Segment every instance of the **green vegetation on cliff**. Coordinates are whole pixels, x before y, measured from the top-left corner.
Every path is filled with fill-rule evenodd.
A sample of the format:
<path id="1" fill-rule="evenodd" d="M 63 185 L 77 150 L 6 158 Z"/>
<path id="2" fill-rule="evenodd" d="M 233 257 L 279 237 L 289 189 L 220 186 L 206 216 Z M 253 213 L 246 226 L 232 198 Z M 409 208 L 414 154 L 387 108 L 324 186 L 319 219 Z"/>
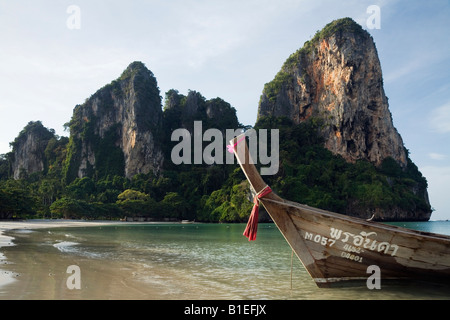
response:
<path id="1" fill-rule="evenodd" d="M 238 165 L 221 164 L 175 165 L 171 160 L 171 150 L 178 142 L 171 141 L 172 131 L 183 127 L 192 134 L 195 121 L 201 121 L 203 131 L 213 128 L 221 130 L 241 128 L 234 107 L 220 98 L 208 100 L 195 90 L 184 95 L 175 90 L 168 90 L 163 108 L 154 76 L 140 63 L 133 63 L 118 79 L 95 93 L 85 104 L 76 107 L 71 121 L 65 125 L 70 131 L 70 138 L 56 136 L 54 130 L 45 129 L 40 122 L 30 122 L 12 144 L 13 152 L 0 156 L 0 219 L 36 217 L 102 219 L 143 218 L 157 220 L 192 220 L 208 222 L 243 222 L 247 220 L 252 208 L 251 194 L 245 177 Z M 280 169 L 277 175 L 264 178 L 276 193 L 289 200 L 336 212 L 381 220 L 420 220 L 431 211 L 426 195 L 427 181 L 408 157 L 407 167 L 403 168 L 394 160 L 388 157 L 378 168 L 368 161 L 347 162 L 326 149 L 317 129 L 324 124 L 320 119 L 313 117 L 297 125 L 287 118 L 260 117 L 254 129 L 280 129 Z M 139 113 L 135 118 L 125 118 L 129 126 L 125 132 L 135 132 L 137 127 L 150 131 L 160 147 L 164 161 L 159 174 L 150 170 L 126 178 L 124 150 L 118 145 L 130 136 L 123 136 L 122 118 L 114 118 L 135 112 Z M 15 152 L 23 146 L 29 138 L 45 142 L 36 154 L 21 153 L 21 157 L 44 162 L 43 170 L 25 172 L 14 179 Z M 264 89 L 271 99 L 275 97 L 290 75 L 281 71 L 278 77 Z M 313 40 L 336 30 L 337 26 L 332 24 L 316 35 Z M 344 19 L 340 31 L 355 27 Z M 90 157 L 96 159 L 94 166 L 88 161 L 82 162 Z M 145 107 L 128 110 L 137 103 Z M 139 146 L 133 143 L 131 149 Z"/>
<path id="2" fill-rule="evenodd" d="M 427 187 L 427 182 L 418 169 L 408 157 L 408 166 L 403 170 L 396 161 L 387 157 L 379 168 L 367 161 L 361 160 L 354 163 L 347 162 L 340 156 L 334 155 L 323 146 L 323 140 L 319 137 L 318 130 L 321 122 L 314 119 L 295 126 L 288 118 L 277 118 L 263 117 L 257 124 L 255 128 L 280 129 L 280 170 L 278 174 L 266 180 L 279 195 L 289 200 L 340 213 L 368 218 L 373 217 L 377 220 L 420 220 L 421 216 L 431 211 L 431 207 L 424 197 Z M 391 216 L 387 218 L 382 212 L 389 212 Z"/>
<path id="3" fill-rule="evenodd" d="M 244 181 L 244 176 L 236 166 L 222 165 L 209 166 L 205 164 L 192 166 L 184 165 L 176 166 L 171 161 L 171 148 L 177 143 L 170 140 L 173 130 L 180 128 L 191 128 L 194 121 L 202 121 L 204 131 L 211 127 L 221 130 L 241 128 L 236 116 L 236 111 L 230 104 L 219 98 L 207 100 L 200 93 L 192 91 L 186 97 L 175 90 L 170 90 L 166 95 L 167 101 L 172 100 L 172 107 L 164 109 L 159 139 L 165 144 L 164 153 L 165 160 L 162 174 L 156 176 L 154 173 L 138 174 L 129 179 L 124 176 L 124 156 L 122 150 L 116 146 L 118 125 L 111 126 L 104 134 L 102 139 L 97 133 L 99 122 L 97 117 L 93 115 L 83 116 L 82 106 L 76 106 L 72 120 L 65 126 L 70 128 L 70 138 L 56 136 L 53 131 L 44 130 L 51 133 L 47 138 L 48 143 L 42 156 L 48 165 L 48 170 L 24 175 L 16 181 L 11 175 L 12 153 L 0 156 L 0 218 L 25 218 L 29 217 L 103 219 L 142 218 L 157 220 L 171 219 L 176 220 L 184 219 L 213 222 L 222 221 L 245 221 L 249 213 L 250 202 L 240 201 L 248 196 L 248 188 L 234 186 Z M 84 177 L 78 177 L 78 169 L 81 158 L 82 141 L 89 141 L 96 160 L 96 167 L 87 164 Z M 14 146 L 19 146 L 21 137 L 31 131 L 34 126 L 28 126 L 15 141 Z M 217 210 L 210 210 L 219 200 L 222 207 Z M 120 78 L 133 76 L 125 73 Z"/>
<path id="4" fill-rule="evenodd" d="M 53 217 L 99 219 L 117 219 L 125 217 L 143 217 L 157 220 L 168 219 L 185 219 L 208 222 L 244 222 L 253 208 L 248 184 L 238 165 L 217 165 L 175 166 L 168 160 L 166 169 L 160 177 L 152 174 L 139 174 L 130 179 L 114 173 L 114 169 L 100 178 L 77 178 L 69 184 L 64 184 L 60 168 L 51 167 L 48 173 L 35 173 L 19 180 L 3 178 L 0 182 L 0 211 L 2 218 L 21 217 Z M 366 161 L 348 163 L 342 157 L 334 155 L 323 147 L 323 142 L 317 133 L 318 121 L 311 121 L 296 125 L 286 118 L 271 118 L 265 117 L 258 122 L 255 129 L 280 129 L 280 170 L 278 175 L 264 178 L 278 194 L 284 198 L 328 210 L 349 214 L 356 212 L 365 214 L 368 219 L 380 208 L 398 212 L 398 219 L 418 220 L 421 212 L 430 212 L 430 206 L 421 196 L 427 188 L 427 181 L 409 159 L 407 169 L 402 169 L 393 159 L 387 158 L 379 168 Z M 46 152 L 51 155 L 48 159 L 56 159 L 65 153 L 60 150 L 65 146 L 52 138 Z M 387 219 L 382 216 L 375 216 L 375 219 Z"/>

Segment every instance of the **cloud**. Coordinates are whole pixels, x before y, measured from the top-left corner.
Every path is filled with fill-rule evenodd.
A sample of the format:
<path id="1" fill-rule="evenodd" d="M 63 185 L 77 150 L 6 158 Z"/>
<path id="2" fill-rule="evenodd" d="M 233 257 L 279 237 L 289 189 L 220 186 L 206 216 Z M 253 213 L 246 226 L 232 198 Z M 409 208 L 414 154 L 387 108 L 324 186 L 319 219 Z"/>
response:
<path id="1" fill-rule="evenodd" d="M 450 133 L 450 102 L 448 102 L 448 103 L 444 105 L 433 110 L 430 117 L 430 124 L 434 127 L 435 131 L 439 132 L 440 133 Z"/>
<path id="2" fill-rule="evenodd" d="M 423 57 L 418 57 L 420 58 L 412 59 L 410 60 L 405 62 L 401 65 L 387 73 L 384 79 L 387 82 L 392 82 L 405 77 L 411 74 L 424 67 Z"/>
<path id="3" fill-rule="evenodd" d="M 436 153 L 429 153 L 429 157 L 434 160 L 443 160 L 447 158 L 447 156 L 442 154 Z"/>
<path id="4" fill-rule="evenodd" d="M 283 17 L 293 12 L 300 7 L 304 10 L 308 8 L 300 0 L 288 0 L 281 2 L 275 2 L 271 0 L 250 0 L 244 1 L 240 0 L 218 1 L 184 1 L 178 2 L 177 9 L 168 9 L 168 14 L 174 22 L 170 24 L 163 22 L 161 49 L 162 58 L 167 58 L 168 53 L 172 55 L 179 64 L 195 68 L 201 68 L 210 61 L 228 54 L 233 54 L 256 39 L 262 39 L 274 32 L 278 25 L 282 25 Z"/>

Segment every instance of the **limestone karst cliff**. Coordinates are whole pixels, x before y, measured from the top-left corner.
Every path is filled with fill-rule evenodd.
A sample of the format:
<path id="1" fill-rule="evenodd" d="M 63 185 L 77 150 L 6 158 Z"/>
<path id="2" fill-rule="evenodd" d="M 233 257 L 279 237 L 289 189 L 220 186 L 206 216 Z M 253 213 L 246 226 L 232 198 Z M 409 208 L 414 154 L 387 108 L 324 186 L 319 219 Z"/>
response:
<path id="1" fill-rule="evenodd" d="M 153 172 L 157 174 L 161 169 L 163 161 L 163 156 L 159 141 L 162 119 L 161 98 L 156 79 L 153 74 L 140 62 L 133 62 L 129 66 L 117 80 L 99 90 L 94 94 L 82 105 L 76 106 L 72 119 L 69 124 L 71 135 L 66 163 L 65 174 L 67 181 L 88 176 L 94 176 L 98 178 L 109 174 L 116 175 L 125 175 L 128 179 L 137 174 Z"/>
<path id="2" fill-rule="evenodd" d="M 71 120 L 64 125 L 71 137 L 57 137 L 54 130 L 45 128 L 40 121 L 29 123 L 12 143 L 13 151 L 0 156 L 0 217 L 11 218 L 36 216 L 93 219 L 117 219 L 126 216 L 144 218 L 152 220 L 167 219 L 185 219 L 203 221 L 241 221 L 249 210 L 239 213 L 236 208 L 245 207 L 228 204 L 226 215 L 210 212 L 206 203 L 215 202 L 215 198 L 208 202 L 209 195 L 225 185 L 230 174 L 236 169 L 225 164 L 216 166 L 200 163 L 193 166 L 185 165 L 179 166 L 171 161 L 171 148 L 179 142 L 171 140 L 172 132 L 177 129 L 193 129 L 194 122 L 201 121 L 203 130 L 214 128 L 222 131 L 241 127 L 236 116 L 236 110 L 228 103 L 220 98 L 207 99 L 198 92 L 190 91 L 186 96 L 173 89 L 167 92 L 164 109 L 155 77 L 141 62 L 132 62 L 119 78 L 97 91 L 82 104 L 75 106 Z M 241 196 L 239 190 L 234 191 L 234 198 Z"/>
<path id="3" fill-rule="evenodd" d="M 235 108 L 221 98 L 207 99 L 198 92 L 191 90 L 186 96 L 173 89 L 166 92 L 166 99 L 164 109 L 164 115 L 165 119 L 164 124 L 164 129 L 179 128 L 185 128 L 192 131 L 193 121 L 203 121 L 203 128 L 216 128 L 221 130 L 230 129 L 237 129 L 240 125 L 237 117 Z"/>
<path id="4" fill-rule="evenodd" d="M 362 158 L 378 165 L 387 157 L 393 157 L 402 167 L 406 167 L 407 161 L 402 139 L 394 126 L 383 86 L 382 70 L 376 47 L 370 34 L 350 18 L 344 18 L 330 23 L 300 50 L 290 56 L 274 80 L 266 85 L 260 101 L 258 117 L 266 115 L 285 116 L 297 123 L 313 118 L 319 119 L 323 122 L 321 134 L 325 139 L 326 148 L 352 162 Z"/>
<path id="5" fill-rule="evenodd" d="M 157 176 L 162 172 L 165 158 L 170 157 L 170 139 L 172 131 L 179 128 L 192 129 L 194 121 L 203 121 L 203 127 L 228 128 L 237 128 L 239 124 L 236 115 L 236 111 L 230 104 L 219 98 L 207 100 L 198 92 L 191 91 L 185 96 L 172 89 L 166 95 L 164 112 L 162 106 L 162 100 L 156 79 L 142 62 L 132 62 L 118 79 L 100 89 L 82 104 L 75 107 L 72 119 L 67 125 L 70 129 L 70 137 L 64 174 L 67 182 L 87 176 L 100 179 L 108 175 L 119 175 L 130 179 L 137 174 L 153 173 Z"/>
<path id="6" fill-rule="evenodd" d="M 11 145 L 13 148 L 12 154 L 11 169 L 13 178 L 17 180 L 23 176 L 29 175 L 38 172 L 44 171 L 46 168 L 46 162 L 45 151 L 49 142 L 54 136 L 55 132 L 44 127 L 40 121 L 35 122 L 31 121 L 25 127 Z"/>
<path id="7" fill-rule="evenodd" d="M 179 165 L 171 161 L 171 151 L 180 141 L 172 141 L 172 133 L 181 127 L 193 133 L 194 121 L 201 121 L 203 130 L 214 128 L 221 130 L 242 128 L 232 106 L 221 98 L 207 99 L 195 90 L 184 95 L 173 89 L 166 92 L 164 108 L 155 76 L 142 62 L 132 62 L 119 78 L 97 91 L 82 104 L 74 107 L 72 119 L 65 125 L 69 130 L 70 138 L 57 136 L 39 122 L 29 124 L 12 144 L 13 152 L 0 156 L 0 194 L 10 198 L 12 205 L 0 204 L 0 216 L 23 216 L 32 210 L 13 210 L 16 203 L 35 203 L 33 208 L 46 217 L 51 213 L 57 216 L 104 218 L 143 215 L 151 219 L 173 218 L 212 222 L 223 221 L 243 222 L 247 220 L 252 202 L 247 203 L 248 189 L 241 171 L 231 165 Z M 259 107 L 257 128 L 280 129 L 280 172 L 266 181 L 277 193 L 289 200 L 349 215 L 385 221 L 415 221 L 428 220 L 432 214 L 427 192 L 427 182 L 411 160 L 395 127 L 384 91 L 381 67 L 376 48 L 371 36 L 352 20 L 347 18 L 330 23 L 288 59 L 273 81 L 265 85 Z M 141 200 L 132 198 L 124 200 L 127 189 L 142 193 Z M 23 192 L 15 193 L 14 185 Z M 205 147 L 210 141 L 203 141 Z"/>
<path id="8" fill-rule="evenodd" d="M 367 161 L 378 168 L 370 171 L 378 170 L 380 175 L 374 180 L 362 181 L 341 199 L 335 194 L 329 198 L 342 201 L 341 212 L 347 214 L 367 218 L 373 217 L 377 220 L 427 220 L 432 216 L 427 190 L 427 182 L 409 158 L 401 137 L 394 126 L 383 84 L 382 69 L 375 44 L 371 35 L 349 17 L 331 22 L 300 49 L 289 57 L 274 80 L 265 85 L 260 101 L 258 113 L 259 120 L 269 117 L 284 117 L 296 124 L 314 123 L 317 128 L 317 133 L 323 142 L 323 146 L 335 155 L 340 156 L 349 163 Z M 367 198 L 371 201 L 378 197 L 378 203 L 367 204 Z M 325 178 L 331 184 L 333 179 Z M 384 170 L 390 167 L 396 170 Z M 312 184 L 310 188 L 319 186 Z M 324 197 L 328 191 L 324 189 Z"/>

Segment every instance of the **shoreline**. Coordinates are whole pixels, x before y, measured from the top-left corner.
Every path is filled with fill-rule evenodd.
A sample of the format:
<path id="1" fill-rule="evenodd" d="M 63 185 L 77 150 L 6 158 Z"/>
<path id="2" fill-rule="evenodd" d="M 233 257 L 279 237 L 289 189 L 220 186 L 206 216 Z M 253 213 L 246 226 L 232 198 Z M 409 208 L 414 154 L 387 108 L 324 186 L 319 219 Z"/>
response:
<path id="1" fill-rule="evenodd" d="M 115 221 L 102 220 L 92 221 L 83 220 L 43 219 L 32 219 L 30 220 L 22 220 L 10 221 L 6 220 L 0 221 L 0 265 L 7 265 L 8 263 L 7 259 L 1 251 L 2 247 L 15 246 L 13 242 L 14 238 L 4 234 L 5 231 L 18 230 L 31 230 L 55 228 L 76 227 L 89 227 L 102 226 L 125 225 L 148 224 L 153 222 L 137 222 Z M 0 289 L 7 285 L 16 281 L 17 275 L 9 271 L 2 267 L 0 270 Z"/>
<path id="2" fill-rule="evenodd" d="M 93 220 L 91 221 L 85 220 L 43 219 L 32 219 L 30 220 L 15 220 L 17 221 L 0 220 L 0 248 L 7 246 L 11 246 L 15 245 L 11 241 L 15 238 L 4 235 L 4 231 L 19 230 L 31 230 L 55 228 L 76 227 L 88 227 L 103 226 L 126 225 L 153 224 L 168 223 L 166 222 L 138 222 L 120 221 L 98 220 Z M 2 260 L 1 253 L 0 254 L 0 261 Z"/>

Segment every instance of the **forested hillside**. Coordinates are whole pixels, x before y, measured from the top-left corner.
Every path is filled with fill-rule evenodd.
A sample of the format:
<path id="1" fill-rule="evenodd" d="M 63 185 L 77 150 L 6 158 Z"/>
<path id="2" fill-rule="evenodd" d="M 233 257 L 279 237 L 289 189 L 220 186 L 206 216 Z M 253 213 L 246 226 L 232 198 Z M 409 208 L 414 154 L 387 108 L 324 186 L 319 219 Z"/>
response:
<path id="1" fill-rule="evenodd" d="M 39 121 L 30 122 L 11 144 L 12 152 L 0 156 L 0 218 L 25 218 L 122 219 L 126 217 L 153 220 L 192 220 L 208 222 L 242 222 L 247 220 L 252 206 L 250 189 L 238 164 L 177 164 L 172 161 L 171 152 L 178 142 L 172 140 L 172 132 L 181 128 L 193 134 L 196 122 L 201 124 L 201 130 L 216 129 L 223 133 L 228 129 L 244 128 L 237 118 L 235 108 L 221 98 L 206 99 L 199 92 L 190 91 L 185 95 L 172 88 L 162 99 L 155 75 L 141 62 L 132 62 L 119 78 L 97 91 L 82 104 L 75 107 L 72 118 L 65 124 L 70 137 L 59 137 Z M 344 18 L 328 24 L 300 49 L 289 57 L 273 80 L 265 85 L 260 99 L 256 129 L 279 129 L 280 145 L 280 170 L 276 175 L 265 178 L 274 191 L 286 199 L 362 218 L 386 221 L 429 220 L 432 212 L 427 193 L 427 182 L 411 159 L 400 135 L 395 128 L 384 91 L 380 61 L 372 37 L 350 18 Z M 223 141 L 224 150 L 228 141 Z"/>

